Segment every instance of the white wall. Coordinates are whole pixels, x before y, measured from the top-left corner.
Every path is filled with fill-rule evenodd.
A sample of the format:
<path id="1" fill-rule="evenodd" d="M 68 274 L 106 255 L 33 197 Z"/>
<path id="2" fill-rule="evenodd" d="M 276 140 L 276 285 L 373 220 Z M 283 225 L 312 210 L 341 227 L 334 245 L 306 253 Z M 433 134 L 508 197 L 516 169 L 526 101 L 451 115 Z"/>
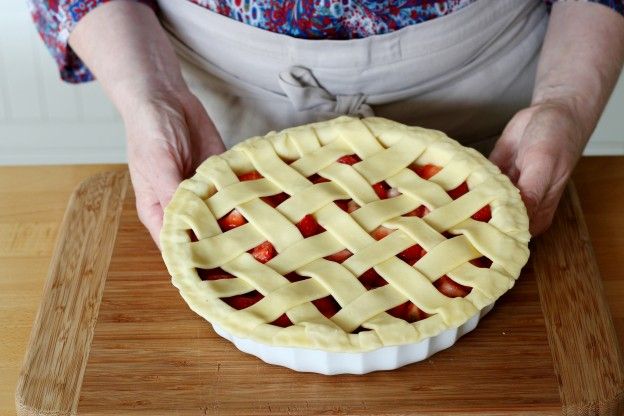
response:
<path id="1" fill-rule="evenodd" d="M 61 82 L 54 64 L 33 26 L 24 0 L 3 0 L 0 9 L 0 60 L 0 164 L 46 164 L 71 163 L 124 162 L 125 158 L 123 127 L 115 110 L 105 97 L 97 83 L 88 83 L 76 86 Z M 624 154 L 624 81 L 621 80 L 586 151 L 587 154 Z"/>

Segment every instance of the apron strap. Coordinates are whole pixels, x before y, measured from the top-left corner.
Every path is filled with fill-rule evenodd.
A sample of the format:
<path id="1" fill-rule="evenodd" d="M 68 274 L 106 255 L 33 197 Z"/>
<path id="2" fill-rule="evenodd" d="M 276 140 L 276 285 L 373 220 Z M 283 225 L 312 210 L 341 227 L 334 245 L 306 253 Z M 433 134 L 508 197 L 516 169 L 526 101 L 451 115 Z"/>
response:
<path id="1" fill-rule="evenodd" d="M 312 110 L 335 115 L 355 115 L 364 117 L 375 116 L 371 107 L 365 103 L 367 97 L 363 94 L 345 95 L 339 95 L 335 96 L 321 86 L 312 73 L 310 69 L 300 66 L 292 66 L 287 71 L 282 71 L 279 75 L 279 84 L 295 108 L 299 111 Z"/>

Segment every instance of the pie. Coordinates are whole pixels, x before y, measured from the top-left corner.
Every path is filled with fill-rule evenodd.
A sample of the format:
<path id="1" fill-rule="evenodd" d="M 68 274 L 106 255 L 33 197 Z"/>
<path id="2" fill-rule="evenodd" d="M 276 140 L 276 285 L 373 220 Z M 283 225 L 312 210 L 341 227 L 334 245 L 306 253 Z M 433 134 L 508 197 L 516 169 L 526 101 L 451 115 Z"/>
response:
<path id="1" fill-rule="evenodd" d="M 385 347 L 417 343 L 464 324 L 511 288 L 528 259 L 528 217 L 518 191 L 502 173 L 476 150 L 465 148 L 439 131 L 407 126 L 382 118 L 342 118 L 296 127 L 246 140 L 220 155 L 210 157 L 199 166 L 194 176 L 182 182 L 165 211 L 161 240 L 162 253 L 173 283 L 192 310 L 231 335 L 271 347 L 293 347 L 344 353 L 361 353 Z"/>

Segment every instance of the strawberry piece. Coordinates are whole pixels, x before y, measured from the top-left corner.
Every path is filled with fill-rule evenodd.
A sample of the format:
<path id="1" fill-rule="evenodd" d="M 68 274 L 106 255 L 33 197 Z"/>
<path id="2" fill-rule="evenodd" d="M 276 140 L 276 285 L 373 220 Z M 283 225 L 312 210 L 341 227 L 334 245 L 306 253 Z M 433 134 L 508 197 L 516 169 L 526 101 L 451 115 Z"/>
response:
<path id="1" fill-rule="evenodd" d="M 426 215 L 430 212 L 428 208 L 423 205 L 418 206 L 416 209 L 405 214 L 403 215 L 406 216 L 416 216 L 420 218 L 424 217 Z"/>
<path id="2" fill-rule="evenodd" d="M 464 286 L 454 281 L 446 275 L 444 275 L 433 283 L 436 288 L 443 294 L 448 297 L 454 298 L 457 297 L 464 297 L 470 293 L 472 288 L 470 287 Z"/>
<path id="3" fill-rule="evenodd" d="M 278 326 L 283 328 L 291 326 L 293 324 L 290 320 L 286 314 L 283 314 L 274 321 L 270 323 L 270 324 Z"/>
<path id="4" fill-rule="evenodd" d="M 272 259 L 277 254 L 275 249 L 273 245 L 268 241 L 266 241 L 253 248 L 251 251 L 252 256 L 261 263 L 265 263 Z"/>
<path id="5" fill-rule="evenodd" d="M 389 186 L 384 182 L 380 182 L 372 185 L 372 187 L 375 192 L 380 199 L 386 199 L 388 196 L 388 192 Z"/>
<path id="6" fill-rule="evenodd" d="M 317 308 L 325 317 L 330 318 L 334 315 L 340 310 L 340 306 L 333 297 L 330 295 L 323 298 L 317 299 L 312 302 Z"/>
<path id="7" fill-rule="evenodd" d="M 263 178 L 263 177 L 259 172 L 254 170 L 250 172 L 244 173 L 238 176 L 239 181 L 244 181 L 255 180 Z"/>
<path id="8" fill-rule="evenodd" d="M 412 323 L 426 318 L 430 316 L 418 308 L 415 304 L 410 301 L 408 301 L 387 311 L 391 315 L 397 318 L 402 319 L 410 323 Z"/>
<path id="9" fill-rule="evenodd" d="M 314 174 L 308 178 L 313 184 L 323 183 L 325 182 L 329 182 L 329 179 L 323 177 L 317 174 Z"/>
<path id="10" fill-rule="evenodd" d="M 220 268 L 214 268 L 212 269 L 196 269 L 199 276 L 203 281 L 208 280 L 214 280 L 229 279 L 234 278 L 234 276 L 226 272 Z"/>
<path id="11" fill-rule="evenodd" d="M 488 258 L 484 256 L 481 257 L 471 260 L 470 259 L 470 263 L 477 267 L 482 268 L 489 268 L 492 264 L 493 262 Z"/>
<path id="12" fill-rule="evenodd" d="M 286 200 L 290 197 L 289 195 L 283 192 L 277 194 L 265 197 L 261 197 L 262 200 L 266 203 L 274 208 Z"/>
<path id="13" fill-rule="evenodd" d="M 324 258 L 328 260 L 340 263 L 344 262 L 345 260 L 349 258 L 352 254 L 349 250 L 345 249 L 340 251 Z"/>
<path id="14" fill-rule="evenodd" d="M 249 307 L 261 300 L 264 296 L 257 291 L 253 291 L 245 294 L 224 298 L 221 298 L 225 303 L 238 310 L 244 309 Z"/>
<path id="15" fill-rule="evenodd" d="M 425 179 L 429 179 L 442 170 L 442 168 L 438 166 L 431 164 L 427 164 L 423 166 L 416 166 L 412 168 L 416 174 L 418 174 L 421 178 Z"/>
<path id="16" fill-rule="evenodd" d="M 472 216 L 473 219 L 478 221 L 485 222 L 489 222 L 492 217 L 490 205 L 486 205 L 486 206 L 482 208 L 474 214 Z"/>
<path id="17" fill-rule="evenodd" d="M 466 182 L 462 182 L 459 186 L 451 190 L 447 191 L 447 193 L 453 200 L 457 199 L 463 195 L 467 193 L 468 193 L 469 189 Z"/>
<path id="18" fill-rule="evenodd" d="M 370 233 L 373 238 L 377 240 L 381 240 L 382 239 L 394 231 L 393 229 L 389 229 L 383 226 L 379 226 Z"/>
<path id="19" fill-rule="evenodd" d="M 247 223 L 246 219 L 235 209 L 231 211 L 226 215 L 217 221 L 221 229 L 225 232 L 232 229 Z"/>
<path id="20" fill-rule="evenodd" d="M 353 165 L 361 161 L 361 159 L 355 154 L 350 154 L 352 155 L 347 155 L 342 157 L 337 160 L 340 163 L 351 165 Z"/>
<path id="21" fill-rule="evenodd" d="M 364 286 L 368 290 L 380 287 L 389 283 L 372 268 L 365 271 L 362 275 L 357 278 Z"/>
<path id="22" fill-rule="evenodd" d="M 291 282 L 296 282 L 304 280 L 311 278 L 297 274 L 296 272 L 291 272 L 287 274 L 284 277 Z"/>
<path id="23" fill-rule="evenodd" d="M 347 206 L 347 212 L 350 213 L 351 213 L 360 208 L 360 207 L 355 201 L 351 200 L 349 200 Z"/>
<path id="24" fill-rule="evenodd" d="M 398 257 L 410 265 L 414 264 L 427 253 L 420 245 L 416 244 L 410 247 L 409 247 L 400 253 L 399 252 Z"/>
<path id="25" fill-rule="evenodd" d="M 348 212 L 348 206 L 349 200 L 337 200 L 333 202 L 341 209 L 346 212 Z"/>
<path id="26" fill-rule="evenodd" d="M 296 224 L 304 238 L 310 237 L 317 234 L 321 232 L 321 228 L 318 223 L 312 215 L 307 214 Z"/>
<path id="27" fill-rule="evenodd" d="M 186 230 L 191 242 L 195 242 L 199 241 L 198 237 L 192 229 Z"/>

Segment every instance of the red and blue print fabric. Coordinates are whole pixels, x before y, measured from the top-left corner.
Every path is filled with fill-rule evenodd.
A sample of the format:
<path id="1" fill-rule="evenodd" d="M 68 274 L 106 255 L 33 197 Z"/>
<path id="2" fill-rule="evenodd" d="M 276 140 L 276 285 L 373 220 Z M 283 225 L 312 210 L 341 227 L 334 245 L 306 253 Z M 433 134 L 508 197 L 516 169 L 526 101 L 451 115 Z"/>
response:
<path id="1" fill-rule="evenodd" d="M 314 39 L 351 39 L 386 33 L 452 13 L 478 0 L 188 0 L 198 5 L 236 20 L 259 28 L 299 38 Z M 93 76 L 87 68 L 68 45 L 69 34 L 80 19 L 97 6 L 111 0 L 27 0 L 38 31 L 54 58 L 59 68 L 61 78 L 66 81 L 76 83 L 92 80 Z M 624 15 L 624 0 L 588 0 L 599 2 Z M 143 2 L 156 9 L 156 0 L 134 0 Z M 549 5 L 558 0 L 544 0 Z"/>

